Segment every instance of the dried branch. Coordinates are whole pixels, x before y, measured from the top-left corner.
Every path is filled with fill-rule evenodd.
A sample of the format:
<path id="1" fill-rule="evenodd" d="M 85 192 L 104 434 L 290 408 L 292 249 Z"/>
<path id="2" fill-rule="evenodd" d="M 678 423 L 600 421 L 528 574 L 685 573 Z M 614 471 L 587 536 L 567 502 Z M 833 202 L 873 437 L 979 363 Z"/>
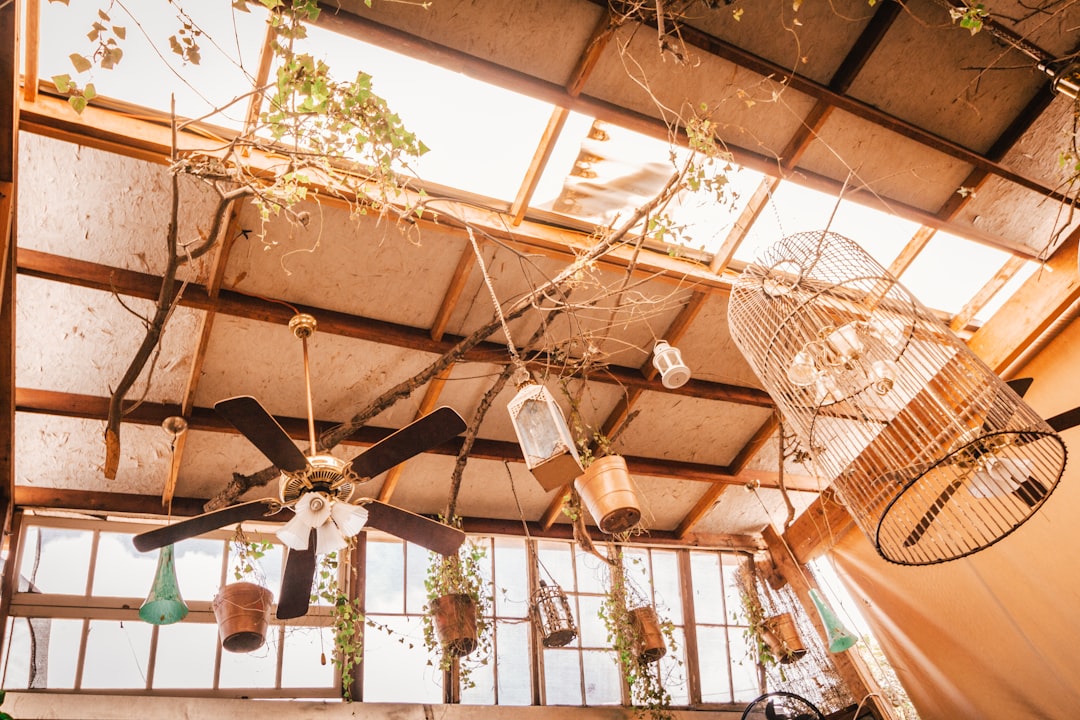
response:
<path id="1" fill-rule="evenodd" d="M 344 423 L 322 433 L 317 439 L 318 451 L 323 452 L 331 449 L 352 435 L 371 419 L 462 358 L 464 354 L 502 327 L 497 313 L 491 320 L 466 337 L 421 372 L 387 390 Z M 580 271 L 623 242 L 640 221 L 677 191 L 682 175 L 677 171 L 654 198 L 637 209 L 617 230 L 600 239 L 548 282 L 538 286 L 503 310 L 506 321 L 519 317 L 554 292 L 573 282 Z M 249 475 L 234 474 L 227 487 L 205 504 L 204 509 L 209 512 L 229 505 L 247 491 L 253 488 L 266 485 L 281 474 L 272 465 Z"/>

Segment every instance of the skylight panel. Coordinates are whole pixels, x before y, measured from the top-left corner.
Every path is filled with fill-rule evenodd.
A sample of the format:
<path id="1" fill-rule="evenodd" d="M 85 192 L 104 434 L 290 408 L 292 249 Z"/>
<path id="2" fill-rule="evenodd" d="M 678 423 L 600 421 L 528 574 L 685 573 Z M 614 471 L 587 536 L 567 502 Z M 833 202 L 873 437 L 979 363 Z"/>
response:
<path id="1" fill-rule="evenodd" d="M 939 231 L 931 239 L 899 279 L 906 288 L 927 307 L 945 312 L 951 315 L 955 314 L 993 277 L 1009 258 L 1009 252 Z"/>
<path id="2" fill-rule="evenodd" d="M 388 107 L 400 117 L 404 125 L 430 149 L 405 171 L 425 182 L 438 184 L 510 203 L 516 197 L 554 106 L 474 79 L 464 75 L 318 27 L 308 27 L 308 38 L 297 42 L 295 48 L 325 62 L 336 79 L 343 82 L 353 79 L 358 71 L 371 75 L 373 91 L 387 101 Z"/>
<path id="3" fill-rule="evenodd" d="M 688 150 L 676 146 L 674 159 L 672 145 L 666 141 L 575 113 L 570 113 L 549 160 L 533 198 L 533 206 L 601 226 L 618 225 L 638 208 L 655 198 L 686 158 Z M 721 201 L 711 192 L 683 193 L 666 209 L 673 223 L 680 229 L 680 236 L 665 239 L 712 255 L 726 238 L 743 204 L 760 182 L 762 175 L 731 164 L 709 169 L 726 175 L 727 181 Z"/>
<path id="4" fill-rule="evenodd" d="M 99 1 L 69 3 L 41 2 L 39 57 L 39 78 L 46 80 L 58 75 L 69 75 L 82 89 L 91 81 L 98 95 L 168 113 L 174 96 L 178 117 L 200 118 L 251 91 L 266 28 L 266 11 L 261 6 L 249 4 L 250 12 L 238 12 L 228 2 L 200 3 L 185 20 L 174 5 L 161 0 L 122 4 Z M 99 40 L 114 38 L 124 55 L 112 69 L 93 68 L 86 74 L 77 74 L 69 55 L 74 53 L 91 58 L 99 44 L 87 36 L 96 22 L 106 27 Z M 208 122 L 232 128 L 241 128 L 247 109 L 247 100 L 242 100 L 221 113 L 206 118 Z M 170 37 L 192 37 L 196 28 L 201 34 L 194 38 L 198 45 L 198 63 L 189 55 L 187 60 L 170 50 Z M 185 21 L 191 23 L 189 31 L 180 33 Z M 106 13 L 110 20 L 103 20 L 98 11 Z M 112 29 L 120 26 L 122 38 Z"/>
<path id="5" fill-rule="evenodd" d="M 782 238 L 795 233 L 828 229 L 856 242 L 882 266 L 888 268 L 919 228 L 918 224 L 848 200 L 838 200 L 834 196 L 787 181 L 781 183 L 770 199 L 735 254 L 736 259 L 751 262 L 768 247 Z"/>

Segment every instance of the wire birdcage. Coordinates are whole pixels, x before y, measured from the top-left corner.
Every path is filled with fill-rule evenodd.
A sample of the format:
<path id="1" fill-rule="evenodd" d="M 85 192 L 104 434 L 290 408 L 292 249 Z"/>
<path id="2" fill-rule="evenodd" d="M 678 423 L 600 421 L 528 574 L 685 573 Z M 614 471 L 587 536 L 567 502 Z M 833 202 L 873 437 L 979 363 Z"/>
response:
<path id="1" fill-rule="evenodd" d="M 819 231 L 791 234 L 769 247 L 736 281 L 729 302 L 730 334 L 824 478 L 828 478 L 860 527 L 884 558 L 903 565 L 923 565 L 955 559 L 988 547 L 1016 529 L 1040 507 L 1060 480 L 1066 460 L 1065 446 L 1054 430 L 930 311 L 856 243 L 836 233 Z"/>
<path id="2" fill-rule="evenodd" d="M 562 647 L 573 641 L 577 636 L 578 632 L 567 596 L 561 587 L 556 584 L 549 585 L 541 579 L 538 587 L 531 597 L 531 605 L 537 630 L 540 635 L 543 646 L 549 648 Z"/>

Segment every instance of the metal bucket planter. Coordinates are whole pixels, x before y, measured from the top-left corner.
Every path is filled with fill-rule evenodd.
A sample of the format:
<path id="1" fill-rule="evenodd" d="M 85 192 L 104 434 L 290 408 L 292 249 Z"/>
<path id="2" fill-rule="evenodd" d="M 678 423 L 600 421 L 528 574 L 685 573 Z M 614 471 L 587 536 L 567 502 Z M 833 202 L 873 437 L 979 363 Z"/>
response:
<path id="1" fill-rule="evenodd" d="M 245 653 L 256 650 L 264 644 L 269 621 L 269 615 L 273 598 L 272 593 L 266 588 L 258 584 L 247 582 L 238 582 L 226 585 L 219 591 L 213 602 L 213 608 L 218 625 L 223 649 L 230 652 Z"/>
<path id="2" fill-rule="evenodd" d="M 576 480 L 575 484 L 584 504 L 601 530 L 606 533 L 617 533 L 630 529 L 639 521 L 641 513 L 636 494 L 624 458 L 617 455 L 610 455 L 594 460 Z"/>
<path id="3" fill-rule="evenodd" d="M 773 656 L 781 663 L 788 664 L 797 660 L 805 655 L 807 651 L 800 637 L 792 615 L 788 613 L 783 613 L 766 619 L 762 638 L 768 646 Z"/>
<path id="4" fill-rule="evenodd" d="M 639 663 L 649 663 L 657 661 L 666 654 L 666 646 L 658 617 L 653 606 L 643 606 L 630 610 L 635 640 L 635 651 Z"/>
<path id="5" fill-rule="evenodd" d="M 457 593 L 442 596 L 432 601 L 428 607 L 433 619 L 436 635 L 445 652 L 454 657 L 462 657 L 474 651 L 478 645 L 476 607 L 473 598 L 466 594 Z"/>

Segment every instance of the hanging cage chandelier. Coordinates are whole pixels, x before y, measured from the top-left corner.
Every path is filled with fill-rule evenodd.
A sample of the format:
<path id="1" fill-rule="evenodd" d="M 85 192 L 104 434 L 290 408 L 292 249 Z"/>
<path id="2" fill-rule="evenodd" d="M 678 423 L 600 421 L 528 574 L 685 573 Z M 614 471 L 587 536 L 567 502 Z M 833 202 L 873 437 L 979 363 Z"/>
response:
<path id="1" fill-rule="evenodd" d="M 905 565 L 924 565 L 956 559 L 988 547 L 1016 529 L 1040 508 L 1059 481 L 1067 458 L 1064 444 L 1052 428 L 930 311 L 856 243 L 834 232 L 816 231 L 789 235 L 771 246 L 737 278 L 730 297 L 729 321 L 732 337 L 821 474 L 833 486 L 858 525 L 886 560 Z"/>

